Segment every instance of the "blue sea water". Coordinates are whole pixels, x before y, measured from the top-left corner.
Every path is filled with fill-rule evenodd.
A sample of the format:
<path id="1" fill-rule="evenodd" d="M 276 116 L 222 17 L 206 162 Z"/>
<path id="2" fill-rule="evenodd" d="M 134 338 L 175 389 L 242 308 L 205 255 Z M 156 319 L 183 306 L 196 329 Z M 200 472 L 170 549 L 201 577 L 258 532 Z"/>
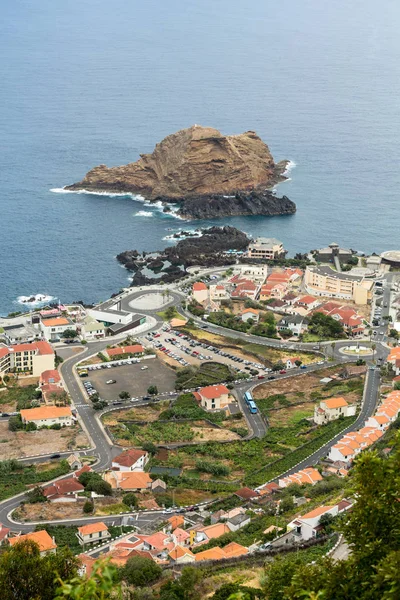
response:
<path id="1" fill-rule="evenodd" d="M 268 143 L 276 160 L 290 159 L 297 163 L 290 180 L 277 188 L 297 203 L 298 213 L 283 218 L 241 217 L 222 220 L 252 234 L 278 237 L 292 253 L 335 242 L 364 251 L 381 251 L 400 247 L 399 219 L 400 89 L 400 3 L 396 0 L 252 0 L 187 0 L 105 1 L 3 0 L 0 24 L 1 55 L 0 74 L 0 315 L 19 309 L 18 296 L 43 293 L 67 300 L 99 301 L 127 283 L 128 273 L 117 264 L 114 255 L 126 249 L 149 250 L 164 247 L 168 228 L 180 228 L 183 223 L 128 197 L 112 197 L 81 194 L 59 194 L 49 191 L 81 179 L 90 168 L 101 163 L 111 166 L 134 161 L 169 133 L 196 123 L 213 126 L 228 134 L 253 129 Z M 192 222 L 192 229 L 212 222 Z"/>

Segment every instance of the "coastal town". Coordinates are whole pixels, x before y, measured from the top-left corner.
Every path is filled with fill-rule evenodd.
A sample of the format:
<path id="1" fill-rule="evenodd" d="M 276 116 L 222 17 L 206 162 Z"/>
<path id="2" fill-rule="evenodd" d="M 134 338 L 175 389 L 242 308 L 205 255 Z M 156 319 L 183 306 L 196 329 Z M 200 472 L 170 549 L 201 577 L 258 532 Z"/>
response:
<path id="1" fill-rule="evenodd" d="M 352 553 L 344 537 L 336 535 L 334 524 L 352 511 L 357 500 L 346 484 L 360 455 L 371 448 L 388 457 L 393 451 L 400 410 L 400 252 L 364 256 L 335 244 L 289 260 L 283 243 L 274 238 L 257 238 L 243 250 L 225 249 L 226 264 L 190 266 L 175 282 L 125 288 L 105 302 L 95 305 L 57 303 L 0 319 L 0 381 L 2 469 L 0 484 L 0 542 L 5 548 L 30 539 L 38 544 L 43 557 L 67 545 L 80 560 L 80 575 L 89 578 L 100 558 L 123 570 L 140 558 L 155 564 L 160 575 L 180 572 L 185 566 L 223 565 L 241 569 L 259 556 L 267 557 L 301 548 L 318 547 L 338 561 Z"/>

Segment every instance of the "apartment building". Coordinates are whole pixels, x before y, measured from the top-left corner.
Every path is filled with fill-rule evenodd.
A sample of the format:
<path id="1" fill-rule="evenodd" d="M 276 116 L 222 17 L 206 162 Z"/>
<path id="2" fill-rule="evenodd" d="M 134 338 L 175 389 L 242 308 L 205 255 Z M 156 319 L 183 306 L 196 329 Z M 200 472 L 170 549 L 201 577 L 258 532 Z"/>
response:
<path id="1" fill-rule="evenodd" d="M 250 242 L 248 249 L 248 257 L 251 258 L 267 260 L 272 260 L 280 258 L 284 258 L 287 252 L 284 248 L 282 242 L 274 238 L 263 238 L 259 237 L 254 241 Z"/>
<path id="2" fill-rule="evenodd" d="M 0 346 L 0 378 L 10 372 L 28 372 L 35 376 L 40 376 L 42 372 L 49 370 L 53 370 L 55 366 L 55 355 L 53 350 L 50 345 L 45 341 L 38 341 L 30 343 L 13 345 L 11 346 Z"/>
<path id="3" fill-rule="evenodd" d="M 314 295 L 345 299 L 354 301 L 357 305 L 365 305 L 371 301 L 374 282 L 363 278 L 363 277 L 351 275 L 347 273 L 340 273 L 329 267 L 321 266 L 307 266 L 304 281 L 307 292 Z"/>

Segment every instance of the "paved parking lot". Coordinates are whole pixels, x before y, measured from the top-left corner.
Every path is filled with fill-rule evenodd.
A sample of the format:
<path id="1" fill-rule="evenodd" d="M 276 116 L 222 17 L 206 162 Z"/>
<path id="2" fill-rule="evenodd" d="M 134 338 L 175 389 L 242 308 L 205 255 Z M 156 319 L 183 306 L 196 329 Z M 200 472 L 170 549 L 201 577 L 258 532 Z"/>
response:
<path id="1" fill-rule="evenodd" d="M 154 335 L 148 333 L 143 340 L 144 345 L 149 345 L 163 351 L 162 348 L 166 348 L 169 357 L 174 359 L 177 366 L 182 367 L 188 364 L 198 366 L 204 362 L 210 361 L 214 361 L 228 365 L 233 369 L 240 370 L 245 373 L 251 368 L 256 370 L 264 374 L 268 371 L 263 365 L 249 361 L 239 360 L 234 356 L 209 344 L 190 339 L 174 331 L 167 331 L 163 330 Z"/>
<path id="2" fill-rule="evenodd" d="M 118 396 L 121 391 L 127 391 L 131 397 L 138 397 L 147 395 L 147 390 L 150 385 L 156 385 L 158 389 L 159 393 L 173 391 L 175 380 L 175 373 L 157 358 L 144 360 L 136 364 L 120 366 L 90 371 L 87 379 L 91 382 L 103 400 L 110 402 L 119 400 Z M 116 384 L 106 384 L 107 381 L 112 379 L 116 380 Z M 143 367 L 148 369 L 142 370 Z"/>

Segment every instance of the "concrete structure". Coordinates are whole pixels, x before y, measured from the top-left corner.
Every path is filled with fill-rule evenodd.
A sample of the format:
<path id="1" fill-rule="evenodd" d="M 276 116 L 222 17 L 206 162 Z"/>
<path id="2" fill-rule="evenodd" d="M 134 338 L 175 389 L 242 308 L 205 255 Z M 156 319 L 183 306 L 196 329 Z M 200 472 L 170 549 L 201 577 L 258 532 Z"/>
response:
<path id="1" fill-rule="evenodd" d="M 111 299 L 87 311 L 89 316 L 98 321 L 102 322 L 106 327 L 107 332 L 111 334 L 115 334 L 130 330 L 143 324 L 146 322 L 146 316 L 135 314 L 121 309 L 121 300 Z"/>
<path id="2" fill-rule="evenodd" d="M 106 328 L 105 323 L 98 321 L 89 315 L 84 319 L 81 329 L 81 333 L 84 340 L 90 341 L 98 339 L 104 338 L 106 334 Z"/>
<path id="3" fill-rule="evenodd" d="M 215 411 L 220 410 L 228 406 L 229 402 L 229 389 L 224 385 L 221 384 L 217 385 L 213 385 L 202 388 L 196 393 L 199 397 L 201 406 L 206 410 L 211 411 Z"/>
<path id="4" fill-rule="evenodd" d="M 125 451 L 118 455 L 112 459 L 112 468 L 120 471 L 127 472 L 133 472 L 144 471 L 145 466 L 149 460 L 149 455 L 147 451 L 132 448 Z"/>
<path id="5" fill-rule="evenodd" d="M 231 531 L 236 531 L 244 527 L 249 524 L 251 520 L 249 515 L 245 514 L 237 514 L 227 519 L 226 523 Z"/>
<path id="6" fill-rule="evenodd" d="M 348 249 L 344 249 L 339 247 L 338 243 L 332 243 L 326 248 L 319 249 L 315 252 L 314 257 L 317 262 L 328 262 L 333 263 L 336 256 L 342 264 L 347 262 L 353 255 L 352 251 Z"/>
<path id="7" fill-rule="evenodd" d="M 259 237 L 254 241 L 250 242 L 248 249 L 248 257 L 251 258 L 266 260 L 272 260 L 280 258 L 284 258 L 287 252 L 284 248 L 282 242 L 274 238 L 263 238 Z"/>
<path id="8" fill-rule="evenodd" d="M 38 427 L 59 424 L 62 426 L 69 426 L 73 425 L 74 421 L 70 407 L 42 406 L 42 407 L 27 409 L 22 409 L 20 413 L 23 424 L 34 423 Z"/>
<path id="9" fill-rule="evenodd" d="M 35 329 L 34 327 L 27 324 L 20 324 L 16 325 L 3 326 L 3 331 L 2 335 L 5 339 L 8 344 L 29 343 L 40 337 L 40 332 Z"/>
<path id="10" fill-rule="evenodd" d="M 0 346 L 0 378 L 10 372 L 28 372 L 35 376 L 39 376 L 42 372 L 50 369 L 54 369 L 55 363 L 54 364 L 55 356 L 54 351 L 46 341 L 37 341 L 29 344 L 19 344 L 11 346 Z"/>
<path id="11" fill-rule="evenodd" d="M 111 537 L 106 524 L 102 522 L 98 522 L 78 527 L 78 531 L 77 536 L 79 543 L 82 545 L 104 541 Z"/>
<path id="12" fill-rule="evenodd" d="M 267 277 L 268 273 L 268 266 L 259 264 L 257 265 L 249 265 L 245 264 L 234 268 L 234 272 L 239 278 L 243 279 L 247 279 L 252 281 L 257 284 L 262 284 Z"/>
<path id="13" fill-rule="evenodd" d="M 380 255 L 382 260 L 382 263 L 385 264 L 389 265 L 393 267 L 398 268 L 400 267 L 400 250 L 391 250 L 393 251 L 388 251 L 384 252 Z"/>
<path id="14" fill-rule="evenodd" d="M 340 273 L 329 267 L 325 267 L 307 266 L 304 281 L 307 292 L 318 296 L 322 296 L 352 300 L 356 304 L 361 305 L 365 305 L 371 301 L 374 282 L 360 277 L 353 276 L 348 273 Z"/>
<path id="15" fill-rule="evenodd" d="M 192 289 L 192 293 L 193 297 L 196 301 L 197 302 L 201 304 L 202 303 L 208 299 L 208 289 L 205 283 L 201 282 L 195 282 L 193 285 Z"/>
<path id="16" fill-rule="evenodd" d="M 335 398 L 330 398 L 321 401 L 319 405 L 314 408 L 314 420 L 316 424 L 321 425 L 337 419 L 341 416 L 345 417 L 350 416 L 354 416 L 356 413 L 356 404 L 349 405 L 343 397 L 339 397 Z"/>
<path id="17" fill-rule="evenodd" d="M 56 552 L 57 546 L 53 538 L 44 530 L 34 532 L 23 535 L 19 535 L 15 537 L 8 539 L 8 543 L 12 546 L 18 543 L 25 541 L 31 541 L 37 544 L 39 547 L 40 554 L 42 557 L 48 554 L 53 554 Z"/>

